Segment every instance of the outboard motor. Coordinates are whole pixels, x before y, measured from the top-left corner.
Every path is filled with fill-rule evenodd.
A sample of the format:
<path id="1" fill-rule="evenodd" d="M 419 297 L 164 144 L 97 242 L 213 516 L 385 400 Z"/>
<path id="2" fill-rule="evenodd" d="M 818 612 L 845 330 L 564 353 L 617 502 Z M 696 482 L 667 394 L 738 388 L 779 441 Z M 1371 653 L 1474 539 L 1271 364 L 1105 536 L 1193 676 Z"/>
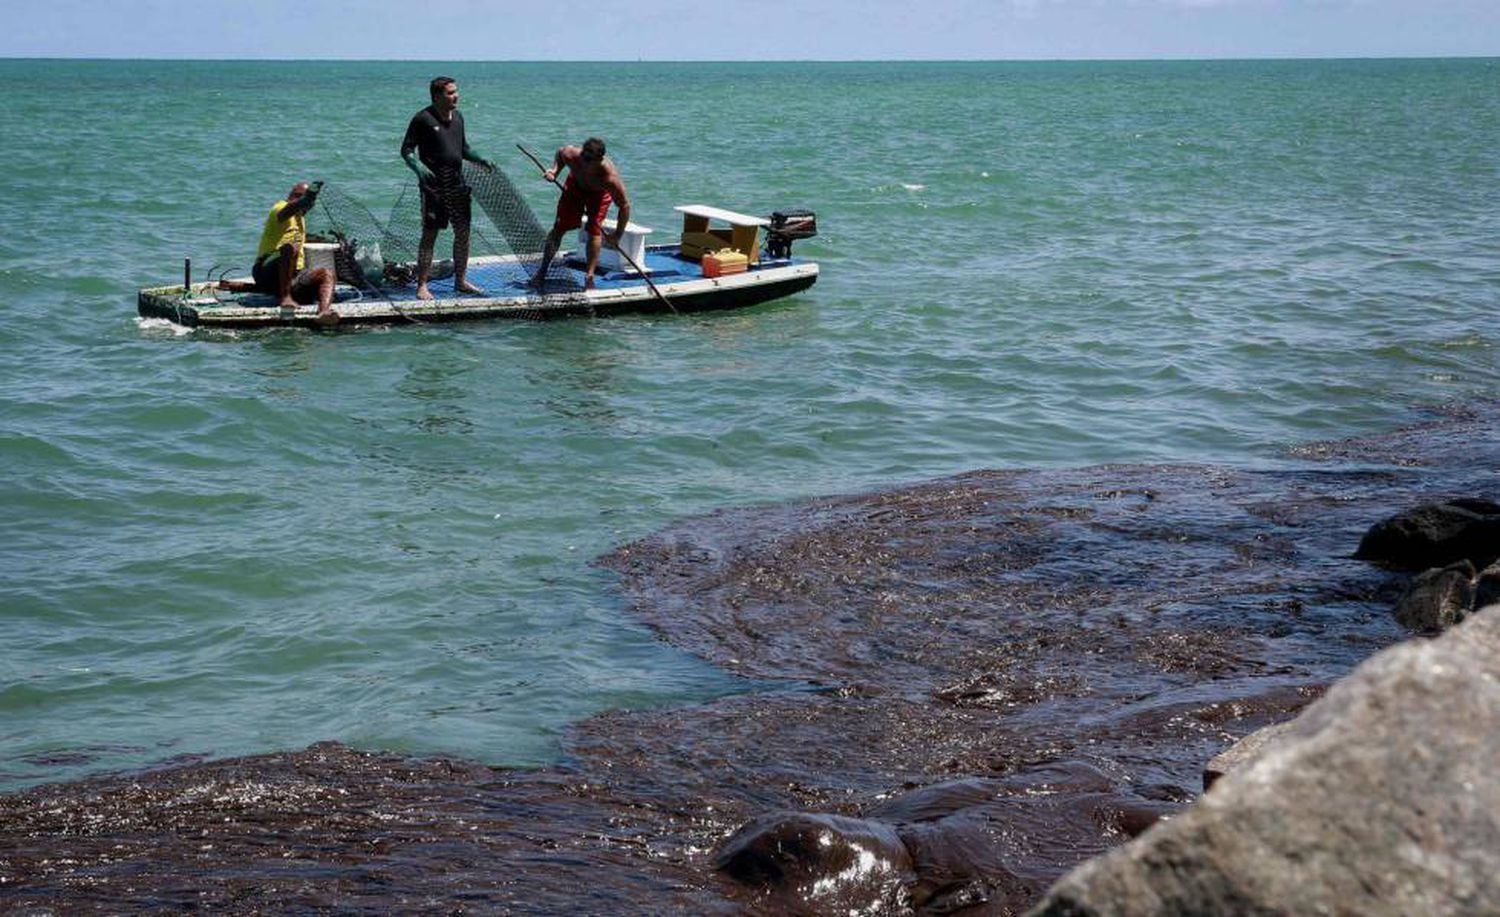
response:
<path id="1" fill-rule="evenodd" d="M 814 211 L 801 209 L 783 211 L 773 212 L 770 217 L 770 225 L 767 230 L 766 249 L 768 255 L 774 259 L 790 258 L 794 240 L 817 236 L 816 219 Z"/>

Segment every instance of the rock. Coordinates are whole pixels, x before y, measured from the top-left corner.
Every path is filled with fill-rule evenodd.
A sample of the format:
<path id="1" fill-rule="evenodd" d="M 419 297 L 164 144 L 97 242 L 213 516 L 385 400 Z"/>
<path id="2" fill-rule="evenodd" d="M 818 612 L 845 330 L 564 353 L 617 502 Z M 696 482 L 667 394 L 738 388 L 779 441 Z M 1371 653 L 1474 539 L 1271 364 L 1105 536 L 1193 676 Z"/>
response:
<path id="1" fill-rule="evenodd" d="M 1436 633 L 1447 629 L 1464 620 L 1473 607 L 1475 570 L 1469 560 L 1462 560 L 1445 568 L 1428 570 L 1415 577 L 1394 610 L 1396 620 L 1409 630 L 1419 633 Z"/>
<path id="2" fill-rule="evenodd" d="M 1408 641 L 1368 660 L 1303 712 L 1254 763 L 1225 775 L 1188 810 L 1125 845 L 1080 866 L 1054 885 L 1031 915 L 1140 915 L 1224 913 L 1500 914 L 1500 773 L 1493 765 L 1500 756 L 1500 606 L 1490 606 L 1434 640 Z"/>
<path id="3" fill-rule="evenodd" d="M 917 879 L 909 889 L 910 903 L 919 913 L 947 913 L 1010 900 L 1034 900 L 1043 887 L 1029 885 L 1007 868 L 1007 851 L 995 841 L 992 820 L 1005 821 L 988 807 L 1011 790 L 1001 781 L 982 778 L 963 778 L 921 787 L 885 801 L 866 812 L 870 817 L 895 825 L 910 854 Z"/>
<path id="4" fill-rule="evenodd" d="M 1483 568 L 1500 558 L 1500 504 L 1480 499 L 1456 499 L 1446 502 L 1424 505 L 1376 524 L 1363 536 L 1354 557 L 1398 569 L 1415 570 L 1446 566 L 1466 558 L 1477 568 Z"/>
<path id="5" fill-rule="evenodd" d="M 1291 728 L 1292 722 L 1288 721 L 1259 729 L 1244 737 L 1228 749 L 1210 760 L 1205 767 L 1203 775 L 1203 786 L 1205 791 L 1209 790 L 1219 778 L 1230 772 L 1253 764 L 1278 742 Z"/>
<path id="6" fill-rule="evenodd" d="M 1474 584 L 1473 607 L 1480 608 L 1493 604 L 1500 603 L 1500 561 L 1490 565 L 1479 573 Z"/>
<path id="7" fill-rule="evenodd" d="M 906 906 L 915 877 L 911 855 L 894 827 L 880 822 L 833 815 L 778 811 L 750 822 L 728 838 L 716 854 L 713 866 L 750 889 L 758 906 L 772 912 L 799 912 L 812 908 L 827 913 L 882 912 Z"/>
<path id="8" fill-rule="evenodd" d="M 911 854 L 917 880 L 909 889 L 910 905 L 920 913 L 944 913 L 1013 900 L 1035 900 L 1043 886 L 1030 886 L 1009 869 L 992 836 L 993 826 L 986 820 L 981 810 L 947 817 L 938 821 L 914 823 L 900 827 L 900 834 Z"/>

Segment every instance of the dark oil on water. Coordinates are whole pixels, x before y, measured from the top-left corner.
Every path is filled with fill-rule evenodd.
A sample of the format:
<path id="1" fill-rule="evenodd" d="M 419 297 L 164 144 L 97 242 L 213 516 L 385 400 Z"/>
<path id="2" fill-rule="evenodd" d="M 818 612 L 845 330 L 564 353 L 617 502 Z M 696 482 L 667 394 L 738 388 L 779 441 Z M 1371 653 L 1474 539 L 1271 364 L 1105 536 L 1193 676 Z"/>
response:
<path id="1" fill-rule="evenodd" d="M 1019 913 L 1063 872 L 1188 804 L 1200 792 L 1203 764 L 1239 736 L 1292 715 L 1358 662 L 1405 636 L 1389 614 L 1405 579 L 1349 557 L 1368 525 L 1428 499 L 1492 493 L 1499 460 L 1493 404 L 1447 411 L 1422 425 L 1371 440 L 1304 447 L 1272 470 L 1198 466 L 1110 466 L 1043 472 L 979 472 L 873 495 L 719 512 L 620 548 L 600 562 L 619 573 L 634 610 L 667 640 L 772 687 L 689 709 L 605 714 L 576 726 L 565 765 L 541 771 L 501 771 L 470 762 L 359 752 L 337 744 L 36 788 L 0 798 L 0 910 L 308 910 L 569 913 Z M 781 827 L 766 858 L 737 829 L 750 824 Z"/>

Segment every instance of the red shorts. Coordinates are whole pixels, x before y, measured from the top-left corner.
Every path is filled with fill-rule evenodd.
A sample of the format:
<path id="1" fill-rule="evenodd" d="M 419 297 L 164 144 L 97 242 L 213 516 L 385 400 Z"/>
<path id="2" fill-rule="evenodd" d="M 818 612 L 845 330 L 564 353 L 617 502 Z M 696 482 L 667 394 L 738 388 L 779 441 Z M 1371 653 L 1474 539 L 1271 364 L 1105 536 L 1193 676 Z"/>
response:
<path id="1" fill-rule="evenodd" d="M 586 193 L 576 187 L 571 173 L 566 182 L 556 210 L 557 225 L 567 231 L 583 225 L 583 217 L 588 216 L 588 233 L 596 237 L 602 235 L 602 223 L 612 202 L 612 195 L 607 191 L 600 192 L 597 197 L 591 199 Z"/>

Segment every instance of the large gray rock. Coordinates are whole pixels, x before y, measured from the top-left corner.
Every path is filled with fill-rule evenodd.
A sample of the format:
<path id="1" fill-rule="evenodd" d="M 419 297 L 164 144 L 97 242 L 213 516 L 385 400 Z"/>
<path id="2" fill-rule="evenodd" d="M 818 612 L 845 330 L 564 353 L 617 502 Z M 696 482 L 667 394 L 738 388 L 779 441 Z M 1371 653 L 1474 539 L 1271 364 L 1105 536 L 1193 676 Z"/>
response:
<path id="1" fill-rule="evenodd" d="M 1276 747 L 1293 727 L 1293 720 L 1265 727 L 1246 736 L 1228 749 L 1211 759 L 1205 767 L 1203 775 L 1203 786 L 1205 790 L 1211 789 L 1226 773 L 1250 766 Z"/>
<path id="2" fill-rule="evenodd" d="M 1193 807 L 1128 844 L 1082 865 L 1054 885 L 1032 915 L 1290 914 L 1443 915 L 1500 913 L 1500 732 L 1500 606 L 1490 606 L 1437 639 L 1410 641 L 1372 657 L 1305 711 L 1255 763 L 1225 775 Z"/>

